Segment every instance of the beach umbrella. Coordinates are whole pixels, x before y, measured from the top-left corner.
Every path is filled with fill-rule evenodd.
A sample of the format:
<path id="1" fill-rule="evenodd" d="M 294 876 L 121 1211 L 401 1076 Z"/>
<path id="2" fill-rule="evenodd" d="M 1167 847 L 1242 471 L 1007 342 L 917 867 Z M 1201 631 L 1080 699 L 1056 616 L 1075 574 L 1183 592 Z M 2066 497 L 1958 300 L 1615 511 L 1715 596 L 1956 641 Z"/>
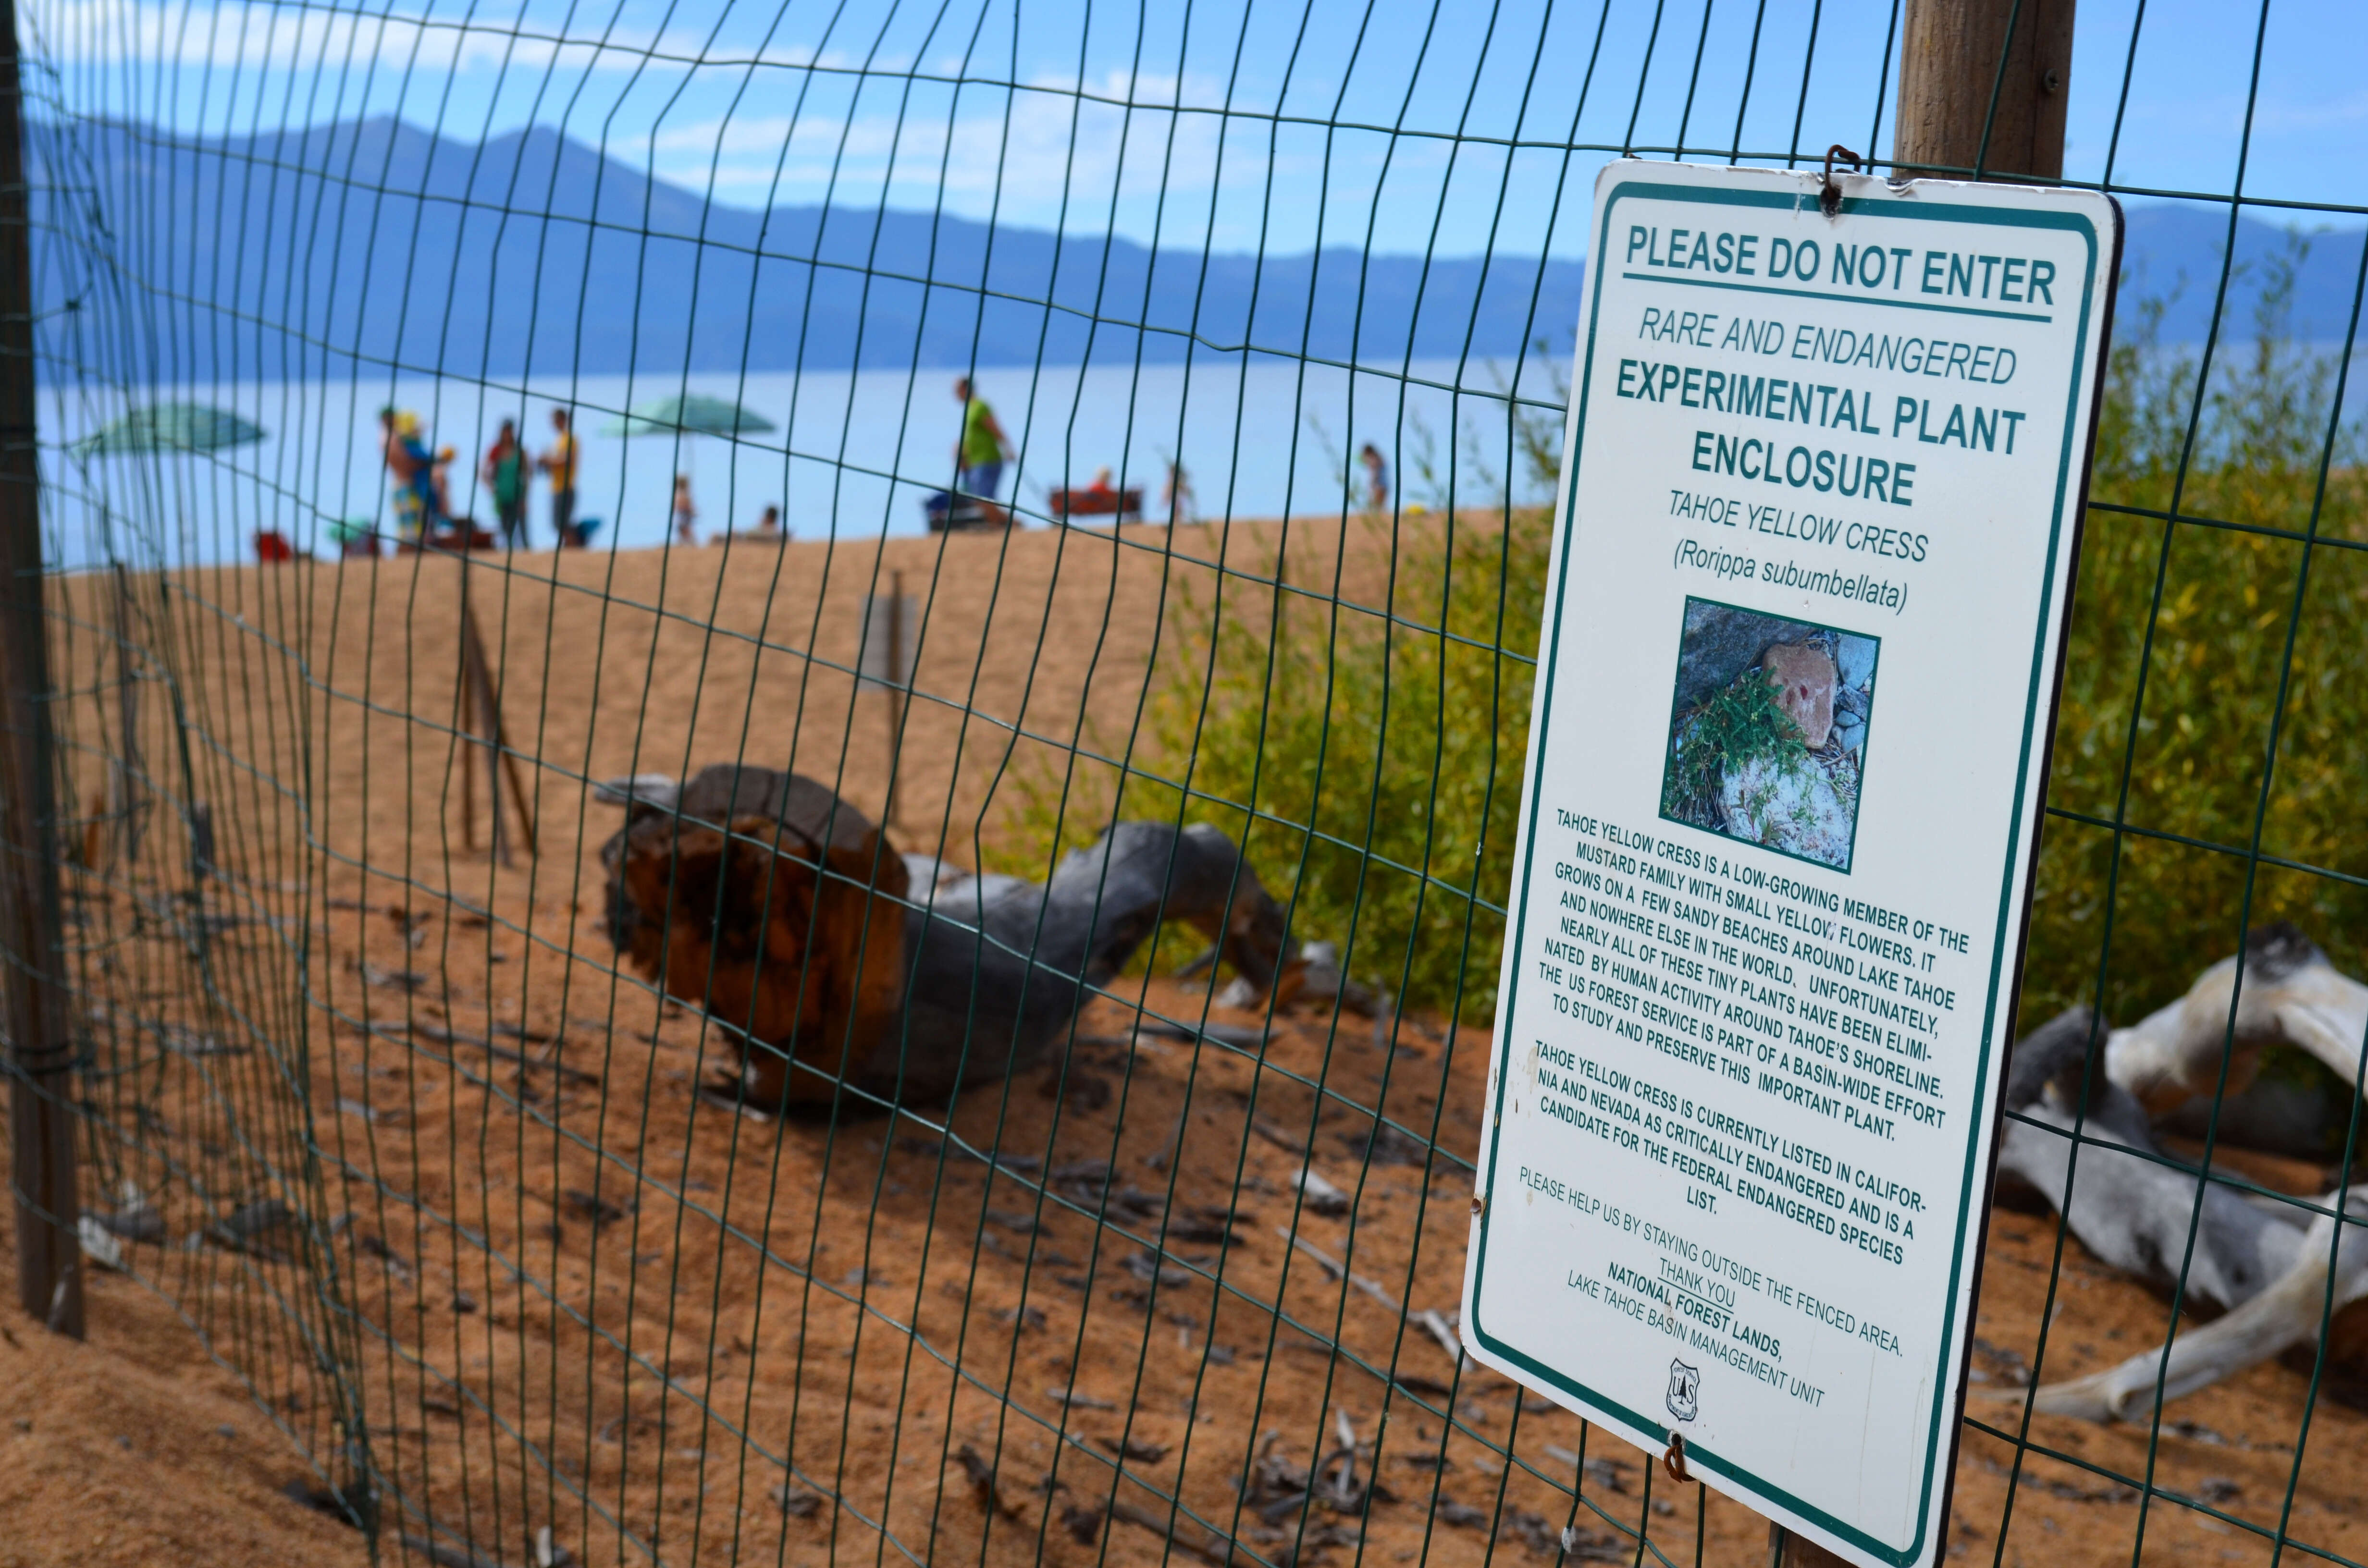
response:
<path id="1" fill-rule="evenodd" d="M 227 411 L 188 403 L 170 402 L 136 408 L 70 447 L 75 458 L 174 451 L 207 453 L 263 441 L 266 430 Z"/>
<path id="2" fill-rule="evenodd" d="M 774 431 L 774 423 L 730 400 L 700 394 L 680 394 L 646 402 L 626 417 L 609 421 L 602 428 L 603 435 L 629 437 L 680 436 L 686 468 L 695 473 L 697 465 L 693 437 L 704 435 L 726 438 Z"/>
<path id="3" fill-rule="evenodd" d="M 65 449 L 86 477 L 88 461 L 96 457 L 176 452 L 205 454 L 259 442 L 267 437 L 265 429 L 225 410 L 184 402 L 169 402 L 138 407 Z M 113 557 L 112 513 L 102 501 L 98 511 L 109 557 Z"/>
<path id="4" fill-rule="evenodd" d="M 770 421 L 728 399 L 700 394 L 684 394 L 652 400 L 634 409 L 629 416 L 609 421 L 602 428 L 603 435 L 631 437 L 683 435 L 688 437 L 703 435 L 725 437 L 774 431 L 778 427 Z"/>

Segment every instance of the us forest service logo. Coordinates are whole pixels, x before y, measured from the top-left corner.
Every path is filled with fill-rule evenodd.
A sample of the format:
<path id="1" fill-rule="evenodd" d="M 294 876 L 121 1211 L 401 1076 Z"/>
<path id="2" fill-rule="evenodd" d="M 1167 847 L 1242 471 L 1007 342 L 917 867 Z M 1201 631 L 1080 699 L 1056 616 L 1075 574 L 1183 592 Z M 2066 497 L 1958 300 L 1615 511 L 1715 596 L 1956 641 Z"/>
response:
<path id="1" fill-rule="evenodd" d="M 1693 1422 L 1699 1415 L 1700 1369 L 1674 1358 L 1670 1364 L 1668 1387 L 1666 1398 L 1667 1408 L 1679 1422 Z"/>

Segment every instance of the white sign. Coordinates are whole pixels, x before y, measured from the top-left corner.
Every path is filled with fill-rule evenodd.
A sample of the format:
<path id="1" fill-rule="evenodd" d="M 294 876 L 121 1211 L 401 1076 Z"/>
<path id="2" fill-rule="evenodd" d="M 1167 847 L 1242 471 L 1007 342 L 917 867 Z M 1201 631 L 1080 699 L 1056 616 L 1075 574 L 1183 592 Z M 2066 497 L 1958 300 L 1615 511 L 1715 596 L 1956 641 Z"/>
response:
<path id="1" fill-rule="evenodd" d="M 1474 1356 L 1657 1454 L 1679 1433 L 1693 1475 L 1860 1563 L 1939 1561 L 1987 1186 L 2090 434 L 2121 238 L 2111 199 L 2073 192 L 1846 176 L 1828 216 L 1820 175 L 1621 162 L 1600 177 L 1502 975 L 1482 1189 L 1468 1259 L 1463 1332 Z"/>

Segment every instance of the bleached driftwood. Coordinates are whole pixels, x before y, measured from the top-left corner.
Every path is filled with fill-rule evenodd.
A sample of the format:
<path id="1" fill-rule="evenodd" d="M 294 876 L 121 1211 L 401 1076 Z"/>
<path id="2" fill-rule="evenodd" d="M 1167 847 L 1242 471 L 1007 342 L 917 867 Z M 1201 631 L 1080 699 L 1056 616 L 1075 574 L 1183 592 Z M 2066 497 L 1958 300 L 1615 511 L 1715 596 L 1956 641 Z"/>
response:
<path id="1" fill-rule="evenodd" d="M 2212 1095 L 2220 1085 L 2222 1057 L 2228 1058 L 2226 1092 L 2234 1093 L 2250 1084 L 2264 1046 L 2291 1043 L 2324 1062 L 2346 1084 L 2359 1085 L 2363 1038 L 2368 1036 L 2368 988 L 2335 969 L 2316 944 L 2291 924 L 2281 922 L 2250 932 L 2242 955 L 2223 960 L 2201 973 L 2185 995 L 2131 1027 L 2112 1031 L 2106 1049 L 2107 1073 L 2150 1112 L 2159 1114 L 2197 1095 Z"/>
<path id="2" fill-rule="evenodd" d="M 2152 1348 L 2090 1377 L 2042 1387 L 2032 1398 L 2038 1412 L 2106 1421 L 2139 1416 L 2151 1407 L 2158 1382 L 2164 1401 L 2188 1394 L 2295 1346 L 2314 1344 L 2337 1311 L 2368 1292 L 2368 1185 L 2346 1189 L 2335 1196 L 2335 1213 L 2320 1216 L 2303 1237 L 2291 1267 L 2267 1289 L 2217 1320 L 2174 1338 L 2168 1352 Z"/>
<path id="3" fill-rule="evenodd" d="M 2088 1008 L 2068 1009 L 2018 1044 L 2010 1066 L 1999 1165 L 2048 1198 L 2083 1244 L 2102 1260 L 2167 1292 L 2184 1284 L 2185 1304 L 2225 1316 L 2088 1378 L 2045 1386 L 2031 1396 L 2037 1411 L 2101 1421 L 2134 1416 L 2160 1398 L 2178 1398 L 2298 1346 L 2315 1345 L 2338 1310 L 2368 1294 L 2368 1186 L 2331 1193 L 2316 1206 L 2330 1210 L 2305 1228 L 2305 1210 L 2241 1194 L 2165 1154 L 2152 1138 L 2147 1116 L 2218 1088 L 2232 1092 L 2250 1080 L 2263 1048 L 2281 1041 L 2305 1051 L 2356 1085 L 2368 1028 L 2368 988 L 2334 969 L 2323 952 L 2294 926 L 2280 924 L 2250 934 L 2244 954 L 2208 968 L 2182 998 L 2127 1029 L 2109 1030 Z M 2075 1121 L 2090 1141 L 2075 1147 Z"/>
<path id="4" fill-rule="evenodd" d="M 2285 1210 L 2256 1203 L 2170 1157 L 2154 1142 L 2145 1112 L 2131 1094 L 2088 1060 L 2100 1030 L 2086 1007 L 2064 1012 L 2019 1043 L 2010 1061 L 2006 1103 L 2009 1114 L 2001 1139 L 1999 1166 L 2026 1181 L 2063 1213 L 2073 1233 L 2100 1260 L 2165 1292 L 2178 1287 L 2183 1260 L 2187 1305 L 2222 1312 L 2252 1299 L 2292 1267 L 2304 1232 Z M 2078 1122 L 2087 1142 L 2077 1145 L 2071 1135 L 2085 1079 L 2089 1107 Z M 2188 1243 L 2191 1227 L 2196 1233 L 2192 1257 Z"/>

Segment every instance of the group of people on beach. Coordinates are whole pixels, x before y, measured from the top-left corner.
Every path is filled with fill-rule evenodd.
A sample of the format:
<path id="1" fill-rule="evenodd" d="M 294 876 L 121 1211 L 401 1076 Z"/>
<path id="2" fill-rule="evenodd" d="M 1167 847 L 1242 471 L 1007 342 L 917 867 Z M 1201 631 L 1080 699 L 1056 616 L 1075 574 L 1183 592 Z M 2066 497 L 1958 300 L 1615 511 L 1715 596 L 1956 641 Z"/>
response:
<path id="1" fill-rule="evenodd" d="M 580 459 L 568 409 L 553 408 L 550 414 L 555 439 L 541 455 L 528 453 L 513 419 L 505 418 L 483 460 L 479 475 L 493 497 L 502 545 L 507 548 L 531 548 L 525 517 L 531 475 L 541 472 L 551 484 L 551 517 L 555 540 L 563 549 L 586 542 L 575 522 L 575 479 Z M 450 470 L 457 453 L 450 447 L 431 450 L 417 415 L 390 406 L 381 411 L 383 456 L 393 491 L 399 539 L 410 543 L 438 538 L 457 521 L 450 499 Z"/>
<path id="2" fill-rule="evenodd" d="M 557 548 L 580 548 L 588 542 L 592 524 L 578 521 L 576 480 L 581 460 L 569 410 L 556 406 L 549 413 L 554 435 L 551 445 L 539 454 L 528 451 L 515 419 L 504 418 L 481 460 L 479 477 L 492 499 L 502 549 L 532 549 L 527 517 L 529 487 L 538 473 L 549 483 L 551 524 Z M 440 540 L 456 527 L 472 529 L 473 524 L 455 515 L 450 499 L 449 471 L 457 455 L 451 447 L 431 449 L 417 415 L 390 406 L 380 412 L 384 460 L 393 490 L 399 540 L 409 544 Z M 671 510 L 677 541 L 694 544 L 697 514 L 688 473 L 675 476 Z M 778 540 L 783 537 L 779 506 L 768 505 L 753 532 L 755 538 Z"/>
<path id="3" fill-rule="evenodd" d="M 543 473 L 551 483 L 551 517 L 555 541 L 560 548 L 580 546 L 586 540 L 575 520 L 575 479 L 580 458 L 567 409 L 555 407 L 550 412 L 555 437 L 544 453 L 529 457 L 512 420 L 505 418 L 482 460 L 480 477 L 494 500 L 501 542 L 505 548 L 531 548 L 526 519 L 528 492 L 532 472 Z"/>
<path id="4" fill-rule="evenodd" d="M 581 460 L 568 408 L 553 406 L 549 413 L 555 437 L 539 455 L 528 452 L 514 419 L 504 418 L 481 463 L 479 476 L 493 499 L 502 549 L 531 549 L 526 517 L 529 483 L 538 472 L 549 482 L 552 528 L 558 548 L 583 547 L 590 529 L 576 519 L 576 477 Z M 390 406 L 380 411 L 384 460 L 393 492 L 399 538 L 408 543 L 438 540 L 455 524 L 448 482 L 454 449 L 431 451 L 417 415 Z M 1012 446 L 990 407 L 965 377 L 953 382 L 954 397 L 963 404 L 962 428 L 955 450 L 957 479 L 953 491 L 938 493 L 927 502 L 934 528 L 944 526 L 958 505 L 995 504 Z M 676 544 L 697 544 L 697 511 L 688 473 L 676 474 L 669 514 Z M 1385 508 L 1391 492 L 1388 467 L 1378 449 L 1367 442 L 1359 454 L 1369 507 Z M 1180 520 L 1191 503 L 1189 483 L 1179 464 L 1168 464 L 1167 502 L 1171 521 Z M 749 538 L 777 541 L 786 537 L 778 506 L 767 506 Z M 1083 495 L 1110 491 L 1110 471 L 1105 467 Z M 708 540 L 718 544 L 734 536 L 727 531 Z"/>

